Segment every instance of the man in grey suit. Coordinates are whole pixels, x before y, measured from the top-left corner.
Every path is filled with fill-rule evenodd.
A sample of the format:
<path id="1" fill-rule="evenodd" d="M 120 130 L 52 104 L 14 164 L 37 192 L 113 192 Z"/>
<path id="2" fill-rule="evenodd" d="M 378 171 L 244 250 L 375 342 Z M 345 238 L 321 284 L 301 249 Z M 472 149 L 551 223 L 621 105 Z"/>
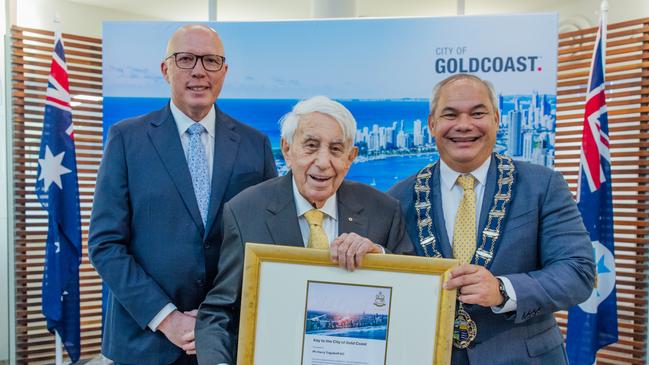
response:
<path id="1" fill-rule="evenodd" d="M 472 75 L 458 74 L 443 80 L 434 88 L 428 121 L 431 134 L 435 136 L 440 160 L 394 186 L 388 193 L 401 201 L 409 235 L 419 256 L 458 258 L 465 263 L 451 272 L 451 278 L 443 285 L 448 289 L 458 289 L 458 308 L 456 315 L 452 364 L 567 364 L 563 339 L 552 313 L 585 301 L 592 292 L 594 281 L 593 249 L 576 205 L 561 174 L 541 166 L 515 161 L 508 157 L 493 152 L 499 123 L 499 117 L 494 90 L 488 82 Z"/>
<path id="2" fill-rule="evenodd" d="M 277 175 L 268 137 L 233 119 L 219 110 L 214 104 L 220 92 L 228 66 L 225 62 L 223 46 L 216 32 L 211 28 L 200 25 L 190 25 L 179 28 L 169 40 L 166 57 L 161 64 L 162 74 L 171 87 L 171 101 L 162 109 L 146 115 L 119 122 L 110 129 L 98 177 L 89 235 L 89 255 L 92 263 L 109 289 L 104 323 L 102 353 L 119 364 L 196 364 L 196 357 L 185 353 L 191 343 L 182 337 L 194 329 L 196 310 L 206 295 L 216 274 L 222 236 L 221 224 L 223 204 L 242 190 Z"/>
<path id="3" fill-rule="evenodd" d="M 319 96 L 300 102 L 281 120 L 281 149 L 291 172 L 284 176 L 273 179 L 246 190 L 226 204 L 224 211 L 224 238 L 214 287 L 200 306 L 196 326 L 196 345 L 199 364 L 235 364 L 234 358 L 242 278 L 244 246 L 246 242 L 253 242 L 329 249 L 333 261 L 350 271 L 360 266 L 364 254 L 389 252 L 398 253 L 412 250 L 412 246 L 406 234 L 398 201 L 366 185 L 343 180 L 357 154 L 357 150 L 353 143 L 357 125 L 350 112 L 338 102 Z M 319 247 L 318 238 L 324 233 L 325 242 Z M 317 222 L 312 222 L 313 213 L 318 216 Z"/>

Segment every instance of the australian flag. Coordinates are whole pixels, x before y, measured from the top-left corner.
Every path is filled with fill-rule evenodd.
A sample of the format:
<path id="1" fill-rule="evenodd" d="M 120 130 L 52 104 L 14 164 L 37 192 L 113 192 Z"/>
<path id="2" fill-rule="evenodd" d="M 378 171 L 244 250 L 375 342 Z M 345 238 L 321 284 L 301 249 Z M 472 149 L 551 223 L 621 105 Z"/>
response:
<path id="1" fill-rule="evenodd" d="M 42 289 L 42 311 L 47 321 L 48 330 L 59 334 L 71 360 L 78 361 L 80 354 L 80 319 L 79 268 L 81 256 L 81 224 L 75 148 L 73 137 L 73 128 L 71 111 L 68 74 L 65 59 L 63 42 L 58 32 L 55 36 L 55 42 L 51 68 L 46 95 L 44 119 L 37 172 L 36 194 L 42 206 L 48 213 L 48 231 Z"/>
<path id="2" fill-rule="evenodd" d="M 597 350 L 618 340 L 616 302 L 612 199 L 611 186 L 611 164 L 609 146 L 607 109 L 605 102 L 605 87 L 604 79 L 606 24 L 605 17 L 602 16 L 592 61 L 584 117 L 577 200 L 578 205 L 593 246 L 597 272 L 597 278 L 594 290 L 587 301 L 569 309 L 568 320 L 567 345 L 568 358 L 571 365 L 594 364 Z"/>

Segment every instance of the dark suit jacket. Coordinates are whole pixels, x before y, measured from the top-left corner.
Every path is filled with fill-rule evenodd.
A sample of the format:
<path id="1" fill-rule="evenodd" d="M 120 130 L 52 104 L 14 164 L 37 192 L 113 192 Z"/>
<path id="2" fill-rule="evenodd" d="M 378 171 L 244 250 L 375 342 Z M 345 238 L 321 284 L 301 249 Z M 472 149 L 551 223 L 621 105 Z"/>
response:
<path id="1" fill-rule="evenodd" d="M 197 356 L 200 364 L 234 363 L 232 358 L 238 329 L 238 319 L 244 257 L 244 247 L 246 242 L 290 245 L 304 248 L 303 240 L 299 226 L 292 185 L 292 174 L 273 179 L 246 190 L 225 205 L 224 212 L 224 235 L 217 275 L 212 289 L 199 309 L 196 331 Z M 366 185 L 344 180 L 337 192 L 339 234 L 354 232 L 386 248 L 386 252 L 400 253 L 412 251 L 412 246 L 405 230 L 399 203 L 388 196 Z"/>
<path id="2" fill-rule="evenodd" d="M 516 171 L 512 197 L 499 241 L 496 246 L 494 259 L 488 268 L 494 275 L 507 277 L 513 285 L 517 299 L 516 313 L 494 314 L 491 309 L 475 305 L 464 306 L 476 323 L 478 332 L 473 346 L 468 349 L 464 355 L 454 351 L 453 364 L 463 364 L 468 360 L 470 364 L 560 364 L 566 362 L 562 345 L 563 338 L 553 316 L 554 312 L 565 309 L 582 302 L 588 298 L 593 288 L 595 271 L 592 245 L 585 229 L 579 212 L 568 188 L 560 173 L 538 165 L 515 161 Z M 417 223 L 413 201 L 415 176 L 411 176 L 393 187 L 388 193 L 400 201 L 404 214 L 408 232 L 419 255 L 423 255 L 418 236 Z M 434 227 L 443 257 L 452 258 L 452 253 L 445 227 L 440 188 L 440 171 L 438 163 L 433 170 L 431 198 Z M 485 189 L 478 232 L 483 232 L 496 188 L 496 159 L 492 156 Z"/>
<path id="3" fill-rule="evenodd" d="M 168 106 L 162 109 L 143 116 L 122 121 L 110 129 L 98 177 L 89 233 L 89 255 L 92 263 L 109 289 L 103 334 L 102 352 L 108 357 L 120 363 L 155 364 L 169 364 L 181 355 L 182 351 L 167 340 L 163 333 L 151 331 L 146 325 L 170 301 L 182 311 L 196 309 L 205 297 L 215 276 L 222 238 L 221 221 L 223 204 L 242 190 L 276 175 L 274 160 L 267 136 L 229 117 L 217 108 L 211 197 L 206 228 L 202 222 L 176 124 Z"/>

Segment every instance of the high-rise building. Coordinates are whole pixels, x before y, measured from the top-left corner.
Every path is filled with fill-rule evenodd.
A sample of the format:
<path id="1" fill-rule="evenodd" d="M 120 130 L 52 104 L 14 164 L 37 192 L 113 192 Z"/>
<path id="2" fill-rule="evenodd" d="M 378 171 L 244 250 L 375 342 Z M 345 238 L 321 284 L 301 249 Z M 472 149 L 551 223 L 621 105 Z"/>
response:
<path id="1" fill-rule="evenodd" d="M 385 149 L 387 145 L 387 135 L 388 137 L 387 129 L 389 128 L 381 127 L 379 129 L 379 148 L 381 149 Z"/>
<path id="2" fill-rule="evenodd" d="M 423 145 L 423 137 L 422 132 L 421 121 L 420 119 L 416 119 L 413 124 L 413 130 L 414 146 L 419 146 Z"/>
<path id="3" fill-rule="evenodd" d="M 508 131 L 508 151 L 511 156 L 521 156 L 522 149 L 521 142 L 521 130 L 522 114 L 519 109 L 515 109 L 508 113 L 509 122 Z"/>
<path id="4" fill-rule="evenodd" d="M 406 134 L 402 129 L 398 132 L 396 140 L 397 142 L 396 144 L 398 149 L 407 148 L 407 141 Z"/>
<path id="5" fill-rule="evenodd" d="M 527 132 L 523 134 L 523 146 L 522 148 L 523 152 L 522 154 L 525 159 L 530 160 L 532 156 L 533 144 L 533 137 L 534 137 L 533 133 Z"/>

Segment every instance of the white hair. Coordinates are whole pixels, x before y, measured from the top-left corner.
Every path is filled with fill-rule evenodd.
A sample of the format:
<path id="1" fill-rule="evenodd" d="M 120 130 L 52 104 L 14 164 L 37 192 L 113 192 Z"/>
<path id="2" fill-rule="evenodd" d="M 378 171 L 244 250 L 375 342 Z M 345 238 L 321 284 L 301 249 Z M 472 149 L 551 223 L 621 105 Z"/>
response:
<path id="1" fill-rule="evenodd" d="M 346 141 L 352 146 L 356 132 L 356 122 L 351 112 L 340 103 L 325 96 L 315 96 L 308 99 L 298 102 L 289 113 L 285 114 L 279 121 L 281 132 L 281 137 L 290 145 L 301 118 L 309 114 L 316 112 L 324 114 L 334 119 L 340 126 Z"/>
<path id="2" fill-rule="evenodd" d="M 499 108 L 498 102 L 495 90 L 492 83 L 477 76 L 470 74 L 464 74 L 454 74 L 439 82 L 434 86 L 432 94 L 430 101 L 430 114 L 434 115 L 439 99 L 441 93 L 441 89 L 448 84 L 458 80 L 464 79 L 468 79 L 476 81 L 484 85 L 488 92 L 490 101 L 491 101 L 493 110 L 498 112 Z"/>

